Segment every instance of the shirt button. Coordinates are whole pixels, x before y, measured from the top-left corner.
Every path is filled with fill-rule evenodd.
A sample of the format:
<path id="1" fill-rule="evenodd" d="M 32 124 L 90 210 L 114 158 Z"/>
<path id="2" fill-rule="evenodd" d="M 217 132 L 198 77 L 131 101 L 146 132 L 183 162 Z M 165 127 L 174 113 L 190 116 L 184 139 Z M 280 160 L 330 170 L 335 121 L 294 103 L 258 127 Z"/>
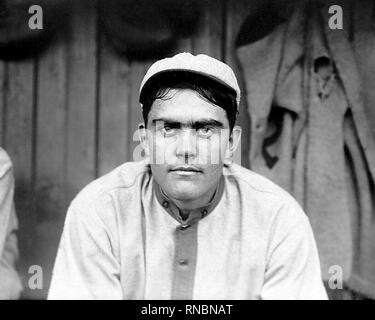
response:
<path id="1" fill-rule="evenodd" d="M 169 207 L 169 203 L 166 201 L 164 201 L 163 204 L 162 204 L 164 208 L 168 208 Z"/>
<path id="2" fill-rule="evenodd" d="M 205 209 L 202 211 L 202 215 L 203 217 L 207 215 L 208 211 Z"/>
<path id="3" fill-rule="evenodd" d="M 179 263 L 179 265 L 184 267 L 188 265 L 189 261 L 186 259 L 180 259 L 178 263 Z"/>

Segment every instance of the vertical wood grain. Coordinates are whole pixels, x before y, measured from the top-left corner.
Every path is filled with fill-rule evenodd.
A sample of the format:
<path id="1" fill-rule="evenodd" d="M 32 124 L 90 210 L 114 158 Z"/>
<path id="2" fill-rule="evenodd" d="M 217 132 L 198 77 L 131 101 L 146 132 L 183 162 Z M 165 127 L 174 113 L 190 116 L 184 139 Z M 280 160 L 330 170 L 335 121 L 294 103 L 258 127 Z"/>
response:
<path id="1" fill-rule="evenodd" d="M 67 138 L 66 163 L 66 191 L 67 201 L 70 202 L 77 193 L 87 184 L 95 178 L 96 170 L 96 101 L 97 79 L 97 21 L 96 10 L 94 2 L 78 2 L 74 2 L 74 7 L 69 37 L 67 61 L 67 115 L 66 134 Z"/>
<path id="2" fill-rule="evenodd" d="M 34 94 L 35 96 L 34 83 L 34 63 L 33 59 L 25 60 L 7 63 L 7 85 L 3 92 L 4 96 L 4 104 L 6 108 L 4 115 L 4 137 L 3 141 L 5 149 L 11 158 L 13 165 L 15 180 L 15 193 L 14 198 L 19 224 L 18 240 L 21 258 L 20 265 L 19 263 L 21 275 L 27 274 L 28 267 L 32 262 L 35 249 L 32 242 L 36 218 L 33 203 L 33 126 Z"/>
<path id="3" fill-rule="evenodd" d="M 23 183 L 30 183 L 32 176 L 32 160 L 33 106 L 33 99 L 34 95 L 33 80 L 34 65 L 32 59 L 16 62 L 8 62 L 8 76 L 6 94 L 6 111 L 5 118 L 6 128 L 4 145 L 11 158 L 13 163 L 16 181 Z"/>
<path id="4" fill-rule="evenodd" d="M 193 38 L 193 50 L 195 54 L 203 53 L 211 56 L 217 59 L 222 60 L 223 31 L 223 20 L 224 14 L 223 9 L 224 1 L 220 0 L 218 1 L 208 1 L 201 5 L 201 14 L 200 18 L 198 22 L 197 31 Z"/>
<path id="5" fill-rule="evenodd" d="M 46 296 L 56 252 L 68 203 L 67 198 L 66 180 L 67 134 L 67 49 L 66 30 L 65 30 L 55 38 L 53 43 L 39 59 L 38 64 L 36 126 L 36 141 L 35 186 L 36 225 L 31 228 L 35 235 L 31 238 L 33 249 L 32 253 L 33 257 L 32 263 L 42 266 L 44 275 L 44 289 L 36 291 L 26 290 L 25 294 L 34 297 L 42 298 Z"/>
<path id="6" fill-rule="evenodd" d="M 130 67 L 127 59 L 118 55 L 109 45 L 103 35 L 101 35 L 100 41 L 99 96 L 99 111 L 98 156 L 98 175 L 100 176 L 110 171 L 128 159 L 129 146 L 128 119 L 129 115 Z"/>
<path id="7" fill-rule="evenodd" d="M 182 52 L 193 52 L 193 41 L 191 37 L 183 37 L 185 38 L 180 38 L 177 40 L 177 44 L 176 47 L 170 55 L 171 56 L 173 56 L 175 54 Z"/>

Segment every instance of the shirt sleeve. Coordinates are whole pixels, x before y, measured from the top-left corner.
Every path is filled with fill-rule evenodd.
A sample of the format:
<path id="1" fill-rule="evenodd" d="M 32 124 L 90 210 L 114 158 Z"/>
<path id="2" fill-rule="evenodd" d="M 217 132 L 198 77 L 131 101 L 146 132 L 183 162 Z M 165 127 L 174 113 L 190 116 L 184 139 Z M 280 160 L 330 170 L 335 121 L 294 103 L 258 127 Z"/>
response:
<path id="1" fill-rule="evenodd" d="M 13 199 L 14 193 L 14 180 L 12 168 L 12 165 L 9 159 L 4 157 L 4 151 L 0 149 L 0 156 L 3 156 L 0 160 L 0 299 L 19 299 L 22 290 L 22 286 L 15 266 L 19 256 L 16 232 L 18 225 Z"/>
<path id="2" fill-rule="evenodd" d="M 268 261 L 266 269 L 264 283 L 261 294 L 262 299 L 276 300 L 280 299 L 291 300 L 327 300 L 327 295 L 322 280 L 318 252 L 310 223 L 306 215 L 297 203 L 284 206 L 279 213 L 275 221 L 268 252 Z"/>
<path id="3" fill-rule="evenodd" d="M 105 226 L 93 208 L 89 208 L 84 212 L 76 209 L 71 206 L 68 211 L 55 263 L 50 287 L 48 297 L 49 300 L 60 299 L 73 299 L 77 300 L 96 299 L 110 299 L 115 300 L 122 299 L 122 291 L 120 281 L 120 266 L 118 260 L 112 251 L 110 238 Z"/>

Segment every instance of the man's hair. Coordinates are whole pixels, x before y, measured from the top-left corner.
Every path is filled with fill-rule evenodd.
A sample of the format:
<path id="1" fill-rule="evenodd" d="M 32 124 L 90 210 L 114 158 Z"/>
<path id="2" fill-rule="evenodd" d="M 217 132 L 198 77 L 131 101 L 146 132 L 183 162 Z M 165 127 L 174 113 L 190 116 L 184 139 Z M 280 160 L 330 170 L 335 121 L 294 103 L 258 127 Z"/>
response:
<path id="1" fill-rule="evenodd" d="M 148 81 L 141 92 L 140 101 L 143 107 L 142 111 L 144 122 L 147 127 L 148 115 L 155 100 L 160 99 L 168 100 L 167 95 L 171 89 L 189 89 L 197 92 L 201 97 L 214 104 L 222 108 L 226 112 L 231 132 L 233 128 L 238 114 L 236 99 L 236 92 L 232 89 L 214 80 L 201 75 L 189 72 L 180 71 L 170 72 L 161 73 L 155 76 Z"/>

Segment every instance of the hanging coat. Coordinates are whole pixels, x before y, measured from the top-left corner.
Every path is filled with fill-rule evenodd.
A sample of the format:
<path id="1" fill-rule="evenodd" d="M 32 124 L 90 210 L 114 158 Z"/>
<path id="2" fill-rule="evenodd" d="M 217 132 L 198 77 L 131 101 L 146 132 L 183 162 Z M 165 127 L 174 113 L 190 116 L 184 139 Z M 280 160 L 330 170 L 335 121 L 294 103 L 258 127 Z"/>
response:
<path id="1" fill-rule="evenodd" d="M 323 278 L 328 281 L 337 266 L 341 268 L 344 280 L 357 291 L 375 297 L 375 208 L 374 197 L 375 157 L 374 136 L 371 130 L 369 112 L 374 119 L 375 111 L 369 107 L 373 100 L 362 92 L 362 83 L 367 79 L 360 70 L 367 69 L 367 78 L 372 77 L 369 70 L 374 63 L 359 67 L 356 58 L 359 42 L 351 41 L 361 35 L 350 36 L 348 29 L 331 31 L 328 26 L 328 7 L 319 5 L 315 1 L 297 4 L 288 21 L 277 26 L 273 31 L 257 41 L 238 47 L 237 52 L 246 84 L 247 102 L 251 122 L 250 152 L 249 157 L 251 169 L 268 177 L 292 193 L 304 208 L 311 221 L 319 251 Z M 371 14 L 367 7 L 363 14 Z M 370 53 L 367 46 L 363 51 Z M 375 33 L 369 33 L 374 40 Z"/>

